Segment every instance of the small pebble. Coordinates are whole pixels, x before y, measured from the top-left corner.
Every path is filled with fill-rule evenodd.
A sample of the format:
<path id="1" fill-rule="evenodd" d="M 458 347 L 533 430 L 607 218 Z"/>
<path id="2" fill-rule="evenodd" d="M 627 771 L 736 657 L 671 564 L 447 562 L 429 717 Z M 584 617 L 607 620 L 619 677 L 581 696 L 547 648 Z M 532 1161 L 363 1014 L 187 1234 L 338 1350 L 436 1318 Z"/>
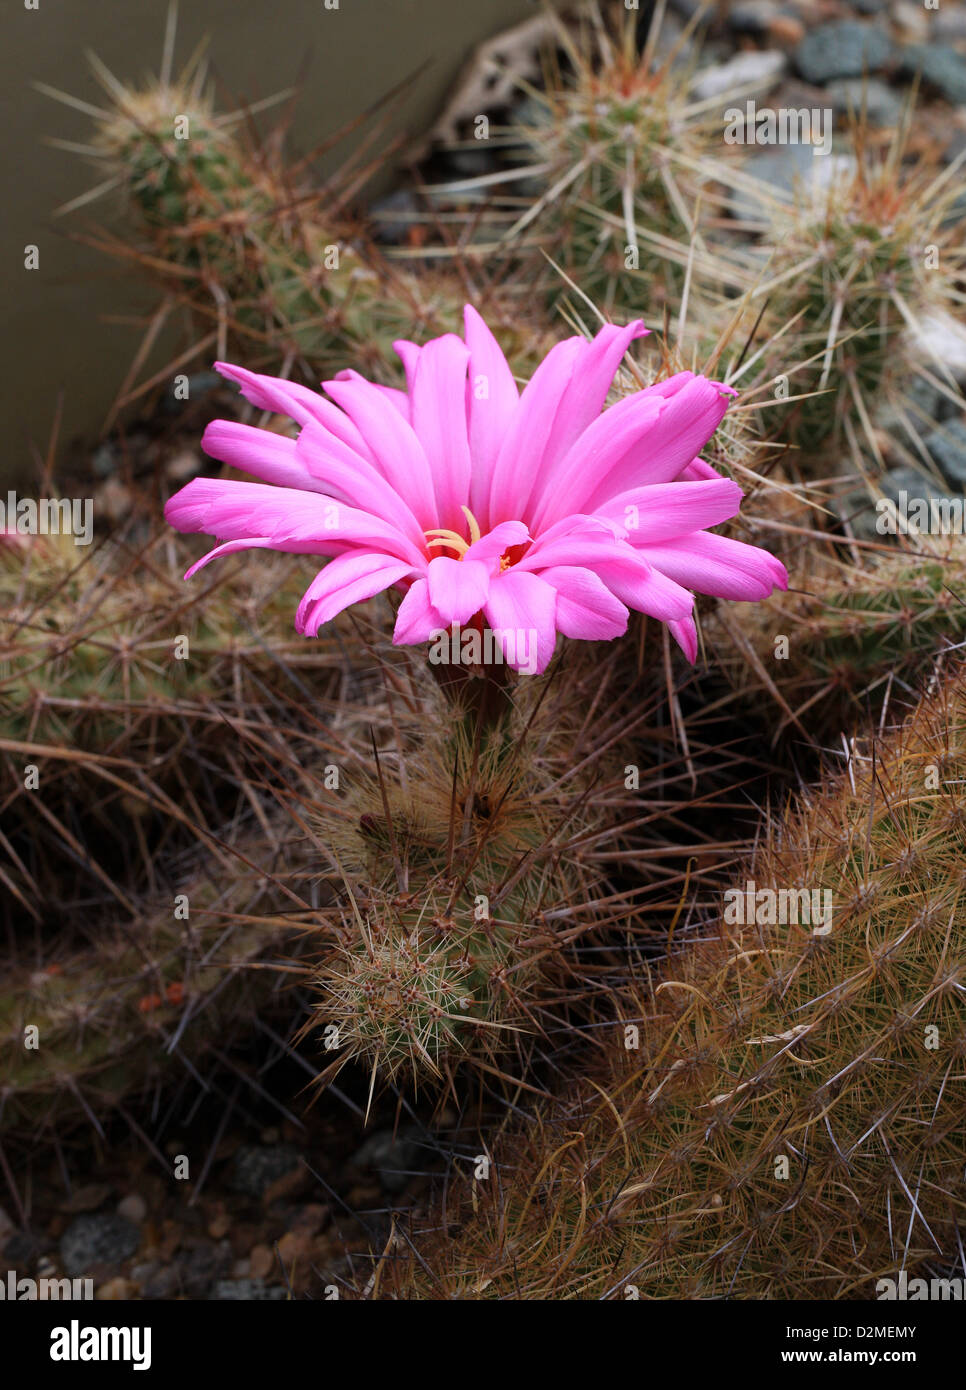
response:
<path id="1" fill-rule="evenodd" d="M 891 9 L 891 16 L 894 24 L 899 31 L 901 38 L 910 42 L 922 42 L 928 39 L 930 31 L 929 16 L 922 4 L 912 3 L 912 0 L 895 0 Z"/>
<path id="2" fill-rule="evenodd" d="M 266 1279 L 276 1267 L 276 1259 L 274 1251 L 266 1245 L 260 1244 L 254 1247 L 250 1253 L 249 1260 L 249 1273 L 253 1279 Z"/>
<path id="3" fill-rule="evenodd" d="M 301 1167 L 297 1150 L 287 1145 L 260 1146 L 252 1145 L 241 1145 L 234 1156 L 229 1182 L 233 1190 L 254 1197 L 262 1197 L 279 1178 Z"/>
<path id="4" fill-rule="evenodd" d="M 804 37 L 806 32 L 805 27 L 800 20 L 790 15 L 778 14 L 771 19 L 768 25 L 767 31 L 771 40 L 779 45 L 791 47 L 799 43 Z"/>
<path id="5" fill-rule="evenodd" d="M 202 461 L 197 453 L 191 449 L 181 450 L 170 458 L 165 465 L 165 474 L 172 481 L 183 481 L 191 478 L 198 473 L 202 465 Z"/>
<path id="6" fill-rule="evenodd" d="M 210 1300 L 271 1301 L 281 1301 L 288 1298 L 288 1290 L 283 1286 L 266 1286 L 261 1280 L 249 1279 L 245 1280 L 223 1280 L 216 1283 L 210 1295 Z"/>
<path id="7" fill-rule="evenodd" d="M 126 1196 L 118 1203 L 117 1210 L 119 1216 L 139 1226 L 145 1219 L 147 1212 L 147 1204 L 139 1194 L 133 1193 Z"/>
<path id="8" fill-rule="evenodd" d="M 85 1275 L 95 1266 L 116 1264 L 136 1253 L 141 1237 L 136 1226 L 117 1214 L 99 1213 L 77 1216 L 61 1237 L 60 1251 L 65 1273 L 71 1278 Z"/>
<path id="9" fill-rule="evenodd" d="M 825 93 L 834 110 L 860 119 L 864 109 L 869 125 L 881 127 L 892 127 L 898 123 L 902 110 L 902 101 L 887 84 L 876 79 L 846 78 L 833 80 L 825 87 Z"/>
<path id="10" fill-rule="evenodd" d="M 904 74 L 909 77 L 919 74 L 924 84 L 936 88 L 946 100 L 953 104 L 966 104 L 966 59 L 950 47 L 940 43 L 910 45 L 903 51 L 902 66 Z"/>
<path id="11" fill-rule="evenodd" d="M 98 1287 L 95 1293 L 95 1300 L 108 1301 L 127 1300 L 133 1297 L 136 1288 L 131 1281 L 121 1276 L 117 1276 Z"/>
<path id="12" fill-rule="evenodd" d="M 931 314 L 924 314 L 919 317 L 916 328 L 911 334 L 913 346 L 919 358 L 930 371 L 935 372 L 937 360 L 960 382 L 966 381 L 966 327 L 944 312 L 938 311 Z"/>
<path id="13" fill-rule="evenodd" d="M 875 72 L 887 63 L 892 53 L 892 44 L 887 34 L 875 25 L 860 24 L 854 21 L 840 22 L 822 25 L 808 33 L 795 51 L 795 62 L 800 75 L 807 81 L 820 85 L 838 78 L 862 76 L 866 71 Z"/>
<path id="14" fill-rule="evenodd" d="M 214 1217 L 208 1226 L 208 1234 L 214 1240 L 221 1240 L 228 1234 L 230 1227 L 230 1220 L 226 1213 L 222 1212 Z"/>
<path id="15" fill-rule="evenodd" d="M 924 441 L 926 449 L 948 482 L 957 487 L 966 489 L 966 426 L 961 419 L 954 417 L 928 436 Z"/>
<path id="16" fill-rule="evenodd" d="M 954 6 L 942 5 L 933 15 L 933 28 L 932 35 L 935 41 L 950 42 L 966 40 L 966 6 L 959 4 Z"/>
<path id="17" fill-rule="evenodd" d="M 737 54 L 727 62 L 707 69 L 697 75 L 692 85 L 692 96 L 697 100 L 701 101 L 720 96 L 730 97 L 740 88 L 742 98 L 770 91 L 784 73 L 787 63 L 785 55 L 777 51 L 749 51 Z"/>

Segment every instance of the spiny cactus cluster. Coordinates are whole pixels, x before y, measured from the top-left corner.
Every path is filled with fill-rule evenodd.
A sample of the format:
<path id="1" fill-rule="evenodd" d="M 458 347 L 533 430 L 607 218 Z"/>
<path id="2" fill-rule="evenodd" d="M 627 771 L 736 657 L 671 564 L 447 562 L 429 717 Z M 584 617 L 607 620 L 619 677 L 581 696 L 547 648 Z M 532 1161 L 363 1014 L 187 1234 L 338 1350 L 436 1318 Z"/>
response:
<path id="1" fill-rule="evenodd" d="M 235 1038 L 251 1031 L 257 1018 L 279 1018 L 286 1029 L 293 1013 L 281 992 L 288 978 L 272 966 L 292 951 L 300 914 L 290 895 L 309 866 L 298 845 L 286 844 L 287 893 L 274 873 L 279 851 L 273 837 L 248 830 L 229 846 L 223 840 L 186 874 L 141 903 L 132 919 L 116 908 L 84 942 L 68 930 L 40 945 L 28 945 L 7 967 L 0 996 L 0 1033 L 6 1058 L 0 1089 L 0 1133 L 19 1142 L 32 1138 L 66 1137 L 72 1128 L 89 1124 L 101 1133 L 114 1110 L 153 1095 L 160 1086 L 191 1077 L 205 1085 L 200 1073 L 211 1050 L 229 1051 Z"/>
<path id="2" fill-rule="evenodd" d="M 81 747 L 84 721 L 98 721 L 97 742 L 124 754 L 123 730 L 140 703 L 214 698 L 233 693 L 241 705 L 253 693 L 251 670 L 272 665 L 267 641 L 279 656 L 297 662 L 306 647 L 284 628 L 305 579 L 297 565 L 265 565 L 237 573 L 215 585 L 187 589 L 180 576 L 189 562 L 186 547 L 179 541 L 172 556 L 170 538 L 157 531 L 146 539 L 134 532 L 117 534 L 97 548 L 78 548 L 70 535 L 23 537 L 0 547 L 0 595 L 3 628 L 0 638 L 0 698 L 10 717 L 9 731 L 36 738 L 64 738 Z M 312 648 L 318 666 L 333 647 Z"/>
<path id="3" fill-rule="evenodd" d="M 335 1050 L 335 1068 L 356 1057 L 385 1077 L 404 1072 L 423 1080 L 449 1073 L 464 1056 L 485 1065 L 524 1047 L 527 1039 L 545 1031 L 550 1016 L 600 988 L 600 965 L 580 968 L 575 946 L 594 930 L 641 927 L 633 903 L 607 889 L 604 869 L 581 853 L 581 842 L 593 839 L 596 858 L 619 838 L 619 785 L 596 765 L 599 786 L 588 775 L 594 741 L 576 769 L 573 764 L 576 704 L 568 710 L 557 695 L 542 712 L 543 682 L 514 687 L 482 677 L 467 681 L 456 706 L 422 682 L 420 732 L 379 753 L 376 768 L 357 778 L 328 808 L 320 804 L 313 815 L 316 832 L 336 863 L 344 888 L 338 918 L 330 917 L 338 945 L 324 953 L 313 983 L 320 1000 L 308 1027 Z M 480 717 L 488 693 L 502 700 L 485 725 Z"/>
<path id="4" fill-rule="evenodd" d="M 236 353 L 254 365 L 289 371 L 294 363 L 310 380 L 352 364 L 380 377 L 388 374 L 392 340 L 454 325 L 461 305 L 458 285 L 432 277 L 395 276 L 352 223 L 345 206 L 346 190 L 311 182 L 304 164 L 284 159 L 282 130 L 264 144 L 256 141 L 250 110 L 219 114 L 199 51 L 177 78 L 163 73 L 139 88 L 122 83 L 95 58 L 91 61 L 108 99 L 106 109 L 91 108 L 96 127 L 87 153 L 106 176 L 90 196 L 117 189 L 123 197 L 131 225 L 121 239 L 103 238 L 104 250 L 136 260 L 174 297 L 192 309 L 199 335 L 223 357 Z M 64 212 L 90 200 L 84 196 L 65 206 Z M 59 92 L 45 88 L 49 95 L 74 103 Z"/>
<path id="5" fill-rule="evenodd" d="M 958 189 L 955 166 L 938 171 L 904 156 L 912 107 L 884 156 L 867 149 L 860 131 L 855 156 L 835 156 L 815 161 L 815 174 L 788 203 L 762 185 L 758 194 L 768 220 L 765 245 L 772 252 L 755 293 L 778 325 L 796 319 L 795 351 L 812 366 L 794 376 L 794 391 L 819 393 L 790 407 L 782 436 L 804 455 L 802 467 L 828 475 L 829 447 L 861 448 L 876 459 L 872 423 L 890 399 L 901 398 L 913 372 L 904 340 L 922 327 L 923 319 L 953 303 L 964 258 L 950 210 Z M 776 377 L 790 372 L 786 342 L 779 342 L 769 360 Z M 929 364 L 932 369 L 946 374 L 945 364 Z"/>
<path id="6" fill-rule="evenodd" d="M 204 828 L 231 814 L 245 760 L 264 755 L 268 743 L 284 749 L 298 730 L 319 737 L 304 695 L 309 681 L 319 710 L 344 691 L 347 648 L 334 635 L 309 645 L 294 635 L 290 622 L 305 579 L 290 557 L 220 575 L 216 583 L 189 589 L 180 580 L 188 561 L 185 547 L 156 532 L 146 539 L 133 529 L 95 546 L 77 548 L 69 535 L 23 536 L 0 543 L 0 709 L 4 722 L 0 819 L 5 839 L 4 880 L 17 891 L 4 902 L 4 911 L 59 917 L 67 884 L 55 876 L 57 866 L 103 886 L 108 869 L 122 879 L 131 873 L 130 857 L 118 855 L 118 840 L 134 826 L 139 834 L 142 872 L 145 854 L 193 823 Z M 86 854 L 79 848 L 78 827 L 99 828 L 98 847 Z"/>
<path id="7" fill-rule="evenodd" d="M 745 697 L 753 691 L 757 706 L 778 716 L 774 738 L 790 727 L 798 738 L 805 727 L 814 735 L 861 723 L 863 716 L 877 713 L 890 698 L 905 698 L 931 670 L 934 659 L 957 649 L 962 634 L 966 599 L 966 548 L 961 537 L 925 538 L 926 553 L 880 546 L 846 558 L 846 544 L 814 543 L 796 560 L 794 588 L 760 609 L 746 604 L 729 614 L 718 608 L 704 626 L 717 666 Z"/>
<path id="8" fill-rule="evenodd" d="M 605 1065 L 521 1132 L 515 1125 L 491 1149 L 497 1170 L 449 1189 L 445 1226 L 414 1241 L 420 1259 L 397 1266 L 394 1296 L 517 1298 L 874 1298 L 876 1280 L 929 1259 L 955 1259 L 966 1203 L 961 1138 L 966 1122 L 966 1007 L 963 1000 L 966 954 L 959 930 L 966 888 L 962 860 L 966 814 L 966 681 L 960 671 L 887 738 L 857 742 L 847 769 L 773 826 L 767 843 L 723 903 L 719 919 L 624 997 Z"/>
<path id="9" fill-rule="evenodd" d="M 557 270 L 547 265 L 547 255 L 608 315 L 638 311 L 645 304 L 657 312 L 677 274 L 670 265 L 682 236 L 687 242 L 694 216 L 694 190 L 687 164 L 699 154 L 702 119 L 688 104 L 688 74 L 679 64 L 681 44 L 655 58 L 659 22 L 640 52 L 634 15 L 624 12 L 614 29 L 594 4 L 586 6 L 586 48 L 561 23 L 558 36 L 573 73 L 529 92 L 525 109 L 498 133 L 500 144 L 512 149 L 514 160 L 497 186 L 481 224 L 489 235 L 498 230 L 502 247 L 513 261 L 522 258 L 528 279 L 534 280 L 552 303 L 565 287 Z M 449 195 L 444 185 L 434 195 L 445 203 Z M 479 208 L 471 204 L 469 218 L 479 220 Z M 452 190 L 455 204 L 467 181 Z M 493 194 L 493 176 L 488 175 L 485 188 Z"/>
<path id="10" fill-rule="evenodd" d="M 392 342 L 458 330 L 469 286 L 462 274 L 422 267 L 418 274 L 388 263 L 349 212 L 349 196 L 365 179 L 357 169 L 321 182 L 311 176 L 311 162 L 286 157 L 284 128 L 262 142 L 256 136 L 251 108 L 231 113 L 218 112 L 199 51 L 177 78 L 163 73 L 139 88 L 119 82 L 95 57 L 90 60 L 108 98 L 106 109 L 90 108 L 96 127 L 87 154 L 106 176 L 89 197 L 115 190 L 123 197 L 126 216 L 119 233 L 95 239 L 104 252 L 135 263 L 167 292 L 169 306 L 185 304 L 192 312 L 198 350 L 287 376 L 294 372 L 313 384 L 350 366 L 378 380 L 395 381 L 401 374 Z M 506 302 L 480 284 L 473 295 L 496 324 L 503 320 L 505 349 L 512 364 L 533 367 L 540 357 L 539 334 L 522 332 L 517 295 Z M 84 195 L 61 210 L 66 212 L 91 199 Z M 76 105 L 63 94 L 44 87 L 47 94 Z"/>

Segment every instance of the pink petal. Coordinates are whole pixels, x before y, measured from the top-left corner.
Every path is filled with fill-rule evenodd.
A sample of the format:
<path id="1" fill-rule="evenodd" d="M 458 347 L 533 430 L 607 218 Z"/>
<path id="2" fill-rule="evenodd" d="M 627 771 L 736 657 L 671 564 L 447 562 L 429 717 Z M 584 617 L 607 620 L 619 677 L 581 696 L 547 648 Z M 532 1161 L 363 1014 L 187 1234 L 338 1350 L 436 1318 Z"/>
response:
<path id="1" fill-rule="evenodd" d="M 774 588 L 787 589 L 788 578 L 784 565 L 764 549 L 715 534 L 698 533 L 692 536 L 641 548 L 640 554 L 664 574 L 698 592 L 735 600 L 759 600 L 768 596 Z"/>
<path id="2" fill-rule="evenodd" d="M 566 637 L 588 640 L 609 640 L 625 634 L 628 622 L 628 609 L 611 592 L 594 572 L 585 568 L 558 566 L 541 571 L 539 578 L 555 587 L 557 594 L 555 622 L 557 630 Z"/>
<path id="3" fill-rule="evenodd" d="M 410 403 L 407 393 L 398 389 L 377 383 L 366 383 L 373 385 L 396 410 L 409 422 L 410 416 Z M 335 381 L 367 381 L 360 373 L 353 369 L 343 369 L 335 374 Z"/>
<path id="4" fill-rule="evenodd" d="M 411 586 L 399 606 L 393 636 L 393 644 L 417 644 L 428 640 L 432 637 L 447 630 L 448 625 L 430 602 L 428 581 L 420 577 Z"/>
<path id="5" fill-rule="evenodd" d="M 417 365 L 422 348 L 410 340 L 400 339 L 394 341 L 392 345 L 394 350 L 402 361 L 407 380 L 407 389 L 411 393 L 413 387 Z"/>
<path id="6" fill-rule="evenodd" d="M 563 462 L 546 506 L 534 522 L 542 528 L 568 512 L 593 511 L 612 497 L 636 487 L 668 482 L 677 477 L 712 436 L 727 408 L 729 398 L 718 385 L 700 377 L 692 377 L 671 395 L 651 387 L 614 405 L 586 430 Z"/>
<path id="7" fill-rule="evenodd" d="M 494 464 L 489 497 L 489 519 L 491 523 L 525 518 L 526 503 L 543 466 L 543 457 L 563 395 L 570 386 L 574 366 L 584 341 L 572 337 L 554 346 L 537 368 L 519 400 Z"/>
<path id="8" fill-rule="evenodd" d="M 692 616 L 678 621 L 670 621 L 667 625 L 670 632 L 689 661 L 694 664 L 697 658 L 698 650 L 696 625 Z"/>
<path id="9" fill-rule="evenodd" d="M 270 539 L 262 537 L 246 537 L 217 545 L 189 567 L 183 577 L 186 581 L 191 579 L 196 572 L 203 568 L 215 558 L 249 548 L 273 548 Z"/>
<path id="10" fill-rule="evenodd" d="M 394 489 L 407 503 L 423 530 L 438 525 L 432 473 L 424 451 L 412 427 L 372 384 L 361 380 L 323 382 L 324 389 L 342 407 L 364 435 L 380 470 Z"/>
<path id="11" fill-rule="evenodd" d="M 623 557 L 594 564 L 594 570 L 614 595 L 627 606 L 664 621 L 679 621 L 689 617 L 693 608 L 693 595 L 657 569 L 645 564 L 641 565 L 636 556 L 633 564 Z"/>
<path id="12" fill-rule="evenodd" d="M 238 384 L 244 397 L 260 409 L 286 415 L 302 426 L 311 420 L 331 431 L 346 444 L 373 461 L 362 436 L 346 415 L 317 392 L 280 378 L 255 373 L 231 364 L 216 362 L 215 367 L 222 375 Z"/>
<path id="13" fill-rule="evenodd" d="M 556 565 L 596 568 L 600 563 L 621 559 L 645 572 L 647 568 L 639 559 L 636 551 L 601 524 L 597 527 L 575 528 L 567 532 L 539 537 L 516 565 L 514 570 L 539 572 L 545 568 Z"/>
<path id="14" fill-rule="evenodd" d="M 535 575 L 511 570 L 493 578 L 484 612 L 488 623 L 500 644 L 507 664 L 518 670 L 528 670 L 529 674 L 543 673 L 552 658 L 556 642 L 555 614 L 556 608 L 556 590 Z"/>
<path id="15" fill-rule="evenodd" d="M 624 328 L 606 324 L 591 343 L 577 336 L 556 345 L 537 369 L 521 397 L 508 434 L 496 460 L 490 498 L 490 520 L 526 518 L 541 508 L 550 489 L 556 489 L 555 467 L 603 408 L 613 376 L 630 341 L 647 331 L 638 320 Z"/>
<path id="16" fill-rule="evenodd" d="M 209 456 L 271 483 L 313 491 L 322 491 L 323 487 L 297 455 L 297 441 L 266 430 L 226 420 L 215 420 L 206 427 L 201 442 L 202 447 Z"/>
<path id="17" fill-rule="evenodd" d="M 456 335 L 446 334 L 427 343 L 419 355 L 411 393 L 411 414 L 412 426 L 424 450 L 435 484 L 436 510 L 439 525 L 462 531 L 466 524 L 461 508 L 469 498 L 471 469 L 466 410 L 466 377 L 470 351 Z"/>
<path id="18" fill-rule="evenodd" d="M 542 531 L 567 514 L 584 511 L 583 501 L 613 469 L 614 465 L 639 443 L 656 424 L 665 405 L 663 398 L 649 391 L 641 391 L 618 402 L 596 419 L 583 433 L 554 470 L 552 485 L 546 485 L 534 510 L 532 528 Z M 639 485 L 649 480 L 640 477 Z"/>
<path id="19" fill-rule="evenodd" d="M 423 553 L 394 526 L 376 517 L 321 494 L 246 482 L 195 478 L 169 500 L 164 510 L 167 521 L 178 530 L 211 534 L 221 540 L 239 540 L 250 536 L 268 541 L 274 549 L 329 554 L 342 550 L 346 542 L 378 549 L 421 570 L 426 563 Z"/>
<path id="20" fill-rule="evenodd" d="M 674 538 L 724 522 L 738 512 L 743 494 L 737 484 L 723 477 L 697 482 L 675 482 L 634 489 L 614 497 L 600 507 L 598 515 L 617 523 L 624 529 L 631 544 L 638 546 Z"/>
<path id="21" fill-rule="evenodd" d="M 411 568 L 404 563 L 380 553 L 353 551 L 332 559 L 317 575 L 306 591 L 298 607 L 295 623 L 296 630 L 310 636 L 316 636 L 321 626 L 353 603 L 365 601 L 411 573 Z"/>
<path id="22" fill-rule="evenodd" d="M 492 473 L 502 442 L 509 430 L 519 398 L 519 393 L 509 365 L 495 338 L 477 311 L 470 304 L 464 307 L 464 334 L 470 357 L 466 390 L 466 407 L 472 470 L 470 481 L 469 507 L 483 528 L 489 526 L 489 496 Z"/>
<path id="23" fill-rule="evenodd" d="M 632 340 L 646 336 L 648 331 L 639 319 L 624 327 L 605 323 L 591 342 L 582 341 L 579 355 L 574 368 L 572 384 L 562 399 L 544 457 L 544 466 L 550 479 L 554 462 L 562 458 L 583 432 L 601 414 L 616 371 Z"/>
<path id="24" fill-rule="evenodd" d="M 722 477 L 723 475 L 699 457 L 695 457 L 687 466 L 675 481 L 695 481 L 714 480 Z"/>
<path id="25" fill-rule="evenodd" d="M 501 523 L 469 546 L 463 557 L 463 563 L 470 561 L 491 561 L 501 557 L 509 548 L 525 543 L 531 538 L 525 524 L 515 521 Z"/>
<path id="26" fill-rule="evenodd" d="M 423 531 L 409 507 L 375 465 L 356 453 L 330 433 L 311 423 L 303 428 L 296 445 L 297 455 L 317 484 L 329 494 L 398 526 L 421 550 L 424 543 Z"/>
<path id="27" fill-rule="evenodd" d="M 483 607 L 490 585 L 488 566 L 476 561 L 439 556 L 430 561 L 427 573 L 430 602 L 442 617 L 447 627 L 454 623 L 464 624 Z"/>

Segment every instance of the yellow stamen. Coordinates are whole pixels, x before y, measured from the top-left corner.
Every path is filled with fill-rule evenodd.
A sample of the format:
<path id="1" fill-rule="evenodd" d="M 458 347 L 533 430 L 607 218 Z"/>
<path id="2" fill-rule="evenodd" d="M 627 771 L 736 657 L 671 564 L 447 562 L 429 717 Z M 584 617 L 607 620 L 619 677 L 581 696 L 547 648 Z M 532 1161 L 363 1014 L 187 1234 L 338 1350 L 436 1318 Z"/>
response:
<path id="1" fill-rule="evenodd" d="M 461 505 L 461 509 L 467 519 L 470 531 L 471 539 L 473 543 L 479 541 L 481 537 L 481 531 L 478 523 L 474 515 L 466 505 Z"/>
<path id="2" fill-rule="evenodd" d="M 456 550 L 460 558 L 465 554 L 469 547 L 468 543 L 454 531 L 443 528 L 434 528 L 425 532 L 428 548 L 439 547 Z M 431 540 L 430 537 L 438 537 Z"/>
<path id="3" fill-rule="evenodd" d="M 455 550 L 459 558 L 463 557 L 469 547 L 469 543 L 454 530 L 443 528 L 432 528 L 423 532 L 427 539 L 427 548 L 437 547 Z M 481 529 L 474 515 L 467 506 L 462 505 L 461 509 L 467 520 L 472 543 L 479 541 L 481 537 Z"/>

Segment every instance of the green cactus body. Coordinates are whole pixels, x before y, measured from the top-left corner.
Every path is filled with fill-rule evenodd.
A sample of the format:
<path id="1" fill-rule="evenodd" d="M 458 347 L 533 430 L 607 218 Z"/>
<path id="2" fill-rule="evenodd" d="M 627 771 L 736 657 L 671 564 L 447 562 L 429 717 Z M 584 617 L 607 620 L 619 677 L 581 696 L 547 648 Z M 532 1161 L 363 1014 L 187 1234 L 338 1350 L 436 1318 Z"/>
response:
<path id="1" fill-rule="evenodd" d="M 521 1134 L 515 1127 L 493 1142 L 498 1179 L 449 1190 L 446 1230 L 413 1238 L 420 1259 L 400 1268 L 390 1296 L 549 1298 L 875 1298 L 877 1280 L 929 1261 L 955 1263 L 966 1200 L 961 1152 L 966 1116 L 963 914 L 966 739 L 966 686 L 960 673 L 883 740 L 857 744 L 849 769 L 774 825 L 768 843 L 726 896 L 717 926 L 683 947 L 651 977 L 629 984 L 606 1062 Z"/>

